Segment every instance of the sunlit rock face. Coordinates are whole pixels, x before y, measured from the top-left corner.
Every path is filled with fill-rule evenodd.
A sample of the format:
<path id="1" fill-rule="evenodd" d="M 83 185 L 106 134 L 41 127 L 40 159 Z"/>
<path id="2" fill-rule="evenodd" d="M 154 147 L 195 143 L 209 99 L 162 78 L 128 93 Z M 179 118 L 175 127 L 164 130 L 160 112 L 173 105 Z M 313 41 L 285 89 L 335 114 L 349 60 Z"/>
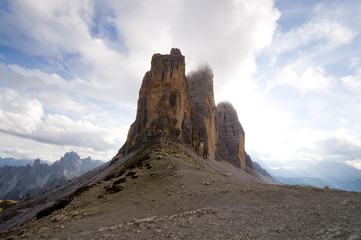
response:
<path id="1" fill-rule="evenodd" d="M 172 49 L 170 55 L 153 54 L 151 65 L 151 70 L 145 74 L 139 94 L 137 113 L 135 122 L 131 125 L 126 142 L 122 149 L 126 153 L 139 147 L 157 137 L 166 136 L 182 139 L 182 123 L 186 120 L 190 120 L 190 110 L 189 101 L 187 95 L 187 82 L 185 72 L 185 58 L 181 53 L 179 49 Z"/>
<path id="2" fill-rule="evenodd" d="M 118 154 L 126 154 L 141 147 L 157 138 L 164 137 L 175 139 L 193 148 L 197 153 L 205 158 L 214 158 L 220 160 L 225 160 L 240 168 L 245 169 L 247 165 L 252 166 L 251 162 L 246 165 L 246 154 L 244 148 L 244 144 L 245 138 L 243 129 L 238 119 L 236 111 L 230 103 L 221 103 L 215 106 L 213 83 L 213 70 L 207 65 L 201 67 L 196 71 L 190 72 L 187 77 L 185 74 L 185 58 L 178 49 L 173 48 L 168 55 L 154 54 L 151 63 L 151 69 L 145 75 L 139 93 L 137 113 L 135 122 L 131 125 L 126 142 L 120 150 Z"/>

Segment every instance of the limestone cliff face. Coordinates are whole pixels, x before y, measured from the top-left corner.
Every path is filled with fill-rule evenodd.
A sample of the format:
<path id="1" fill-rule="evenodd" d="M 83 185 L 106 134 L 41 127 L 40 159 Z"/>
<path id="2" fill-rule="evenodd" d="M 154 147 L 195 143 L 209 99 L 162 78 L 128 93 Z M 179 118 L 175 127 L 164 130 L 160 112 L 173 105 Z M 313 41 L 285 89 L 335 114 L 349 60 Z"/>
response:
<path id="1" fill-rule="evenodd" d="M 193 147 L 197 152 L 205 157 L 208 156 L 215 158 L 217 135 L 215 123 L 215 111 L 216 107 L 214 99 L 213 86 L 213 74 L 212 70 L 209 66 L 205 66 L 196 71 L 192 72 L 187 76 L 188 92 L 191 108 L 192 136 L 192 140 L 191 142 Z"/>
<path id="2" fill-rule="evenodd" d="M 239 167 L 242 169 L 246 169 L 246 155 L 244 147 L 245 141 L 245 134 L 243 129 L 238 119 L 237 112 L 231 104 L 227 103 L 219 103 L 217 106 L 216 120 L 218 136 L 216 158 L 226 160 Z"/>
<path id="3" fill-rule="evenodd" d="M 246 166 L 252 166 L 252 161 L 246 158 L 244 147 L 245 138 L 243 129 L 238 119 L 236 111 L 230 103 L 221 103 L 216 107 L 214 99 L 213 86 L 213 74 L 212 69 L 208 66 L 204 66 L 195 71 L 185 75 L 185 58 L 181 53 L 179 49 L 172 49 L 169 55 L 154 54 L 152 59 L 150 71 L 145 74 L 139 94 L 137 113 L 135 122 L 131 125 L 126 142 L 118 154 L 125 154 L 141 147 L 155 139 L 161 137 L 170 137 L 192 147 L 197 153 L 205 158 L 212 158 L 231 162 L 232 164 L 245 170 Z"/>
<path id="4" fill-rule="evenodd" d="M 185 73 L 185 58 L 181 53 L 179 49 L 172 49 L 170 55 L 153 54 L 151 65 L 151 70 L 145 74 L 139 94 L 136 121 L 132 124 L 128 133 L 127 141 L 121 150 L 126 153 L 137 148 L 148 141 L 161 135 L 166 135 L 178 138 L 181 138 L 182 123 L 185 116 L 190 120 L 189 111 L 189 103 L 187 95 L 187 83 Z"/>

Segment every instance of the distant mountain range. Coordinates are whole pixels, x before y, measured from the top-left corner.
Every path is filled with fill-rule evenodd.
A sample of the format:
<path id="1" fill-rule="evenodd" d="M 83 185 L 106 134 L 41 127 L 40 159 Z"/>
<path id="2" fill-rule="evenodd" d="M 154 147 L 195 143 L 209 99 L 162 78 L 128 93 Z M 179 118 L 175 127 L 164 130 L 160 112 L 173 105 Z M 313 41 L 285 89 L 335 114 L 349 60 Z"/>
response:
<path id="1" fill-rule="evenodd" d="M 342 162 L 337 162 L 323 161 L 301 169 L 297 168 L 293 169 L 283 169 L 285 168 L 275 169 L 267 168 L 267 171 L 277 180 L 282 183 L 286 184 L 306 186 L 324 187 L 327 186 L 331 188 L 340 189 L 350 191 L 356 191 L 361 192 L 361 170 Z"/>
<path id="2" fill-rule="evenodd" d="M 22 159 L 8 158 L 4 158 L 0 157 L 0 167 L 9 166 L 20 166 L 33 165 L 34 161 L 35 160 L 27 159 Z M 48 165 L 52 164 L 50 162 L 42 160 L 39 161 L 42 163 L 47 163 Z"/>
<path id="3" fill-rule="evenodd" d="M 68 152 L 59 160 L 50 165 L 45 162 L 38 159 L 34 161 L 26 160 L 18 160 L 11 158 L 0 158 L 0 164 L 6 164 L 6 166 L 0 167 L 0 199 L 22 200 L 60 185 L 68 181 L 73 178 L 81 175 L 103 164 L 103 162 L 98 160 L 93 160 L 89 157 L 82 160 L 76 152 Z M 28 163 L 34 163 L 31 165 Z"/>

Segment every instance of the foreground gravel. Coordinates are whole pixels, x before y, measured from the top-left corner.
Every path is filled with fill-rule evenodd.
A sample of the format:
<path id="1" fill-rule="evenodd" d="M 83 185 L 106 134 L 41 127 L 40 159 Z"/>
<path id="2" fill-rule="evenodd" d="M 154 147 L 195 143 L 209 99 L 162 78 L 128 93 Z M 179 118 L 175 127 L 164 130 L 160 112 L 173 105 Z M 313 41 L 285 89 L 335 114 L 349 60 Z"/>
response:
<path id="1" fill-rule="evenodd" d="M 240 181 L 228 174 L 221 175 L 207 170 L 187 153 L 178 149 L 156 150 L 149 159 L 133 169 L 129 169 L 121 175 L 108 180 L 99 182 L 73 200 L 70 204 L 46 217 L 28 222 L 20 227 L 12 229 L 0 235 L 0 239 L 170 239 L 343 239 L 354 240 L 361 239 L 361 193 L 306 187 L 251 183 Z"/>

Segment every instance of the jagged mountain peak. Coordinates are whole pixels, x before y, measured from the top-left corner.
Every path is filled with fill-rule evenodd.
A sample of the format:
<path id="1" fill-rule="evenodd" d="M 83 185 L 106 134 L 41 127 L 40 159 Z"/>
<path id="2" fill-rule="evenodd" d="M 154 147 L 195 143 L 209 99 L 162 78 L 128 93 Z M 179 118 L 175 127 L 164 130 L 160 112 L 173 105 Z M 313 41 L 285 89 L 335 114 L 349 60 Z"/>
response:
<path id="1" fill-rule="evenodd" d="M 32 167 L 36 167 L 41 165 L 41 163 L 40 159 L 36 159 L 36 161 L 35 159 Z"/>
<path id="2" fill-rule="evenodd" d="M 145 75 L 139 93 L 138 106 L 136 118 L 129 131 L 127 141 L 120 150 L 119 154 L 127 154 L 160 137 L 167 137 L 192 147 L 202 157 L 228 161 L 234 165 L 244 170 L 248 167 L 246 163 L 245 140 L 244 131 L 238 119 L 236 111 L 230 103 L 222 103 L 216 106 L 214 98 L 213 71 L 207 63 L 185 76 L 185 58 L 178 49 L 173 48 L 170 54 L 163 55 L 158 53 L 153 55 L 151 69 Z"/>
<path id="3" fill-rule="evenodd" d="M 46 163 L 42 163 L 40 159 L 36 159 L 32 166 L 28 165 L 24 166 L 9 166 L 0 168 L 0 199 L 22 200 L 33 195 L 43 192 L 65 182 L 72 178 L 83 174 L 86 172 L 99 166 L 104 163 L 98 161 L 94 161 L 89 157 L 85 159 L 80 159 L 79 155 L 75 152 L 68 152 L 59 160 L 50 165 Z"/>
<path id="4" fill-rule="evenodd" d="M 70 152 L 65 153 L 63 157 L 60 157 L 62 158 L 58 161 L 69 162 L 76 162 L 80 160 L 80 156 L 78 155 L 79 154 L 73 151 L 72 151 Z"/>
<path id="5" fill-rule="evenodd" d="M 185 57 L 181 55 L 180 50 L 172 49 L 170 55 L 153 54 L 151 68 L 145 75 L 139 93 L 136 121 L 131 126 L 129 130 L 127 140 L 120 151 L 123 155 L 139 148 L 148 142 L 163 135 L 171 137 L 180 138 L 181 134 L 182 123 L 186 114 L 190 112 L 186 93 L 187 85 L 185 73 Z"/>

